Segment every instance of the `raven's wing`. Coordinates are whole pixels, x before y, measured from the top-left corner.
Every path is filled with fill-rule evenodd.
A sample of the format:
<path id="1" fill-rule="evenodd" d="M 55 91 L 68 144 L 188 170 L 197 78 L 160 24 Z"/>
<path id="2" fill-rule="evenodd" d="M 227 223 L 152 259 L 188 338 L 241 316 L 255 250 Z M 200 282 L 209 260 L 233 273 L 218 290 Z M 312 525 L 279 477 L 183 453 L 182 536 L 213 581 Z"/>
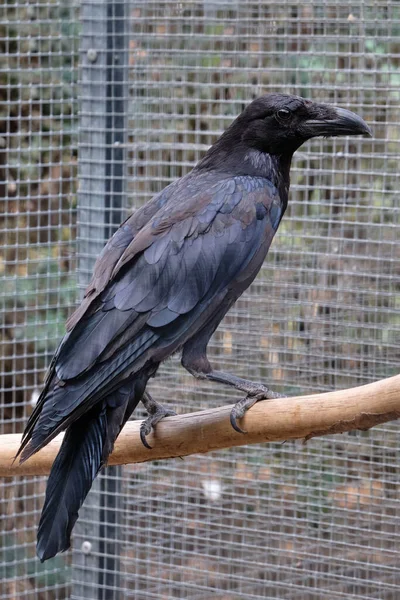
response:
<path id="1" fill-rule="evenodd" d="M 23 447 L 32 436 L 32 442 L 23 454 L 24 458 L 43 446 L 61 430 L 89 410 L 100 399 L 120 385 L 121 381 L 140 370 L 147 362 L 172 353 L 197 331 L 203 315 L 216 298 L 221 303 L 225 293 L 238 281 L 257 255 L 255 275 L 268 249 L 281 217 L 281 206 L 276 189 L 264 179 L 237 177 L 215 182 L 206 189 L 200 185 L 185 188 L 190 195 L 164 206 L 137 234 L 121 255 L 104 290 L 96 299 L 95 308 L 82 317 L 62 345 L 54 361 L 52 383 L 32 414 L 24 434 Z"/>
<path id="2" fill-rule="evenodd" d="M 108 241 L 97 259 L 95 264 L 92 278 L 88 286 L 85 291 L 84 297 L 80 305 L 68 319 L 66 325 L 67 331 L 71 331 L 83 316 L 94 303 L 99 294 L 103 291 L 110 281 L 114 268 L 139 231 L 152 219 L 157 212 L 165 206 L 170 199 L 179 183 L 183 184 L 185 177 L 171 184 L 165 188 L 148 202 L 137 210 L 125 220 L 114 234 Z"/>

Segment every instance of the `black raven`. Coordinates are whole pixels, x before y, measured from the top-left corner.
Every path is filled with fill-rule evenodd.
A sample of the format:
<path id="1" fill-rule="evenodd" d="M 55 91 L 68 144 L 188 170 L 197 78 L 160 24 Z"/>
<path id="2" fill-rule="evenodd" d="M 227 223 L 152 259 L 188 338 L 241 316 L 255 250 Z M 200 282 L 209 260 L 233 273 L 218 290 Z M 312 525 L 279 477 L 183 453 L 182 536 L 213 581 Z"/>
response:
<path id="1" fill-rule="evenodd" d="M 287 206 L 291 156 L 307 140 L 316 136 L 328 136 L 370 134 L 370 129 L 360 117 L 347 110 L 313 102 L 296 96 L 273 94 L 255 99 L 237 118 L 190 173 L 171 184 L 126 220 L 108 242 L 98 259 L 83 301 L 67 323 L 67 331 L 52 360 L 42 392 L 27 424 L 18 454 L 23 462 L 42 448 L 62 430 L 66 430 L 63 442 L 50 474 L 38 532 L 37 554 L 43 561 L 70 547 L 70 535 L 80 508 L 98 471 L 106 462 L 117 436 L 141 399 L 150 414 L 140 432 L 146 446 L 146 436 L 159 420 L 172 412 L 157 404 L 145 390 L 149 378 L 155 375 L 160 363 L 177 351 L 182 351 L 182 364 L 193 376 L 231 385 L 247 395 L 235 407 L 230 421 L 239 432 L 236 422 L 256 400 L 277 396 L 266 387 L 213 369 L 206 356 L 207 343 L 225 314 L 257 275 Z"/>

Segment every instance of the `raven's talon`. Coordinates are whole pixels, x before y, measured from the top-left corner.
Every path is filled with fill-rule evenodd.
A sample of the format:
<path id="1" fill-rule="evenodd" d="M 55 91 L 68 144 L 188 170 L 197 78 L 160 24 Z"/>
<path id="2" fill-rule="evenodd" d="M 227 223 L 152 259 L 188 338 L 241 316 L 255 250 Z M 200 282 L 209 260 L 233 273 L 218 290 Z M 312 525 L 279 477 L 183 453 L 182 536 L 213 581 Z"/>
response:
<path id="1" fill-rule="evenodd" d="M 140 429 L 140 438 L 142 443 L 144 447 L 150 450 L 153 448 L 149 445 L 146 438 L 150 433 L 151 431 L 151 427 L 149 428 L 145 425 L 147 425 L 147 420 L 141 424 Z"/>
<path id="2" fill-rule="evenodd" d="M 237 401 L 231 411 L 230 417 L 230 421 L 233 428 L 239 433 L 245 434 L 247 431 L 240 428 L 237 423 L 237 420 L 242 418 L 245 414 L 254 404 L 260 400 L 259 395 L 252 395 L 248 394 L 246 397 L 241 399 Z"/>
<path id="3" fill-rule="evenodd" d="M 178 414 L 174 411 L 166 408 L 160 404 L 154 402 L 154 406 L 151 407 L 149 416 L 143 421 L 140 427 L 140 437 L 141 441 L 145 448 L 152 449 L 152 446 L 149 445 L 146 438 L 160 421 L 166 417 L 171 416 L 175 416 Z"/>
<path id="4" fill-rule="evenodd" d="M 237 423 L 237 420 L 241 419 L 253 405 L 262 400 L 280 398 L 285 396 L 270 390 L 264 386 L 262 386 L 264 389 L 260 391 L 259 387 L 255 393 L 249 392 L 247 396 L 237 401 L 231 411 L 230 416 L 230 421 L 233 428 L 239 433 L 246 434 L 246 430 L 241 429 Z"/>
<path id="5" fill-rule="evenodd" d="M 244 430 L 239 427 L 237 423 L 237 417 L 234 413 L 234 409 L 233 408 L 230 414 L 230 421 L 232 428 L 238 432 L 238 433 L 245 434 L 247 433 L 247 430 Z"/>

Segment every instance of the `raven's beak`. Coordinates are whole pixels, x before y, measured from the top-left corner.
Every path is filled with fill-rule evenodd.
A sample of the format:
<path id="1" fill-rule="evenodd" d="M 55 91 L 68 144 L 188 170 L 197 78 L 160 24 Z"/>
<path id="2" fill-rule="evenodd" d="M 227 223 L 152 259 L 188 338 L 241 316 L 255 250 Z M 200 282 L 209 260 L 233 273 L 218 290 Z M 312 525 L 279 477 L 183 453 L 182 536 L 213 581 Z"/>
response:
<path id="1" fill-rule="evenodd" d="M 304 124 L 304 131 L 309 137 L 324 136 L 329 137 L 347 135 L 362 135 L 372 137 L 372 133 L 370 128 L 362 118 L 356 114 L 344 108 L 330 107 L 323 107 L 329 110 L 329 114 L 326 114 L 321 118 L 307 120 Z"/>

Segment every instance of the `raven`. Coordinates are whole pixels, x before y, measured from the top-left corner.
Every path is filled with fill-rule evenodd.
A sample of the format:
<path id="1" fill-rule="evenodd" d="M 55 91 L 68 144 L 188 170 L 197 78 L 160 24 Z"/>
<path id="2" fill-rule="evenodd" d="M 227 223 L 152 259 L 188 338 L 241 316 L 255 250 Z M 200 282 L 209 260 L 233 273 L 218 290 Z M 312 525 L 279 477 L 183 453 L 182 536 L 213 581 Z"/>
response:
<path id="1" fill-rule="evenodd" d="M 70 536 L 81 506 L 100 468 L 106 463 L 117 436 L 139 402 L 143 402 L 149 414 L 141 429 L 142 442 L 147 446 L 146 436 L 161 418 L 174 413 L 153 400 L 146 390 L 147 382 L 156 372 L 161 362 L 178 351 L 182 351 L 182 365 L 196 377 L 231 385 L 247 395 L 235 405 L 231 417 L 232 426 L 241 431 L 236 422 L 255 401 L 278 396 L 266 387 L 213 369 L 206 356 L 207 344 L 225 314 L 254 279 L 260 269 L 287 206 L 289 186 L 289 173 L 292 155 L 305 141 L 315 136 L 370 135 L 370 129 L 360 117 L 348 110 L 312 102 L 296 96 L 273 94 L 257 98 L 243 110 L 190 173 L 172 183 L 126 220 L 107 243 L 96 263 L 93 276 L 81 304 L 67 322 L 67 331 L 51 361 L 42 392 L 26 426 L 18 454 L 23 462 L 46 445 L 62 430 L 67 430 L 50 474 L 38 530 L 37 552 L 41 562 L 70 547 Z"/>

